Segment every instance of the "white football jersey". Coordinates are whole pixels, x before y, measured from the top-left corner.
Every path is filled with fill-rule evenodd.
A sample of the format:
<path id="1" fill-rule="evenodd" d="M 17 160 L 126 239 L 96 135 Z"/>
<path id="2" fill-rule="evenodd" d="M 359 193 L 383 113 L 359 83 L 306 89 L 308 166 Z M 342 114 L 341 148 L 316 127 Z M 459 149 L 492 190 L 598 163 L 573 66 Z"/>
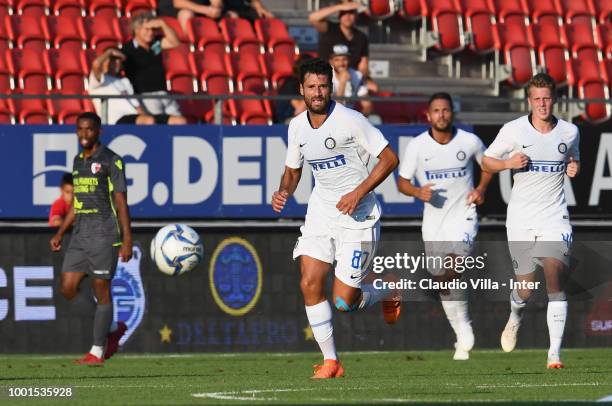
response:
<path id="1" fill-rule="evenodd" d="M 506 226 L 512 228 L 543 229 L 570 224 L 564 190 L 564 180 L 566 164 L 571 156 L 579 162 L 579 132 L 577 127 L 571 123 L 559 119 L 551 132 L 543 134 L 536 130 L 531 123 L 528 116 L 523 116 L 504 125 L 500 130 L 495 140 L 486 151 L 484 155 L 499 159 L 505 159 L 506 155 L 521 152 L 528 156 L 530 160 L 526 168 L 512 171 L 514 182 L 508 207 Z"/>
<path id="2" fill-rule="evenodd" d="M 448 144 L 441 144 L 434 140 L 428 130 L 413 139 L 407 146 L 401 161 L 399 176 L 412 181 L 415 177 L 421 187 L 431 183 L 434 191 L 431 201 L 424 203 L 424 209 L 422 227 L 423 232 L 442 230 L 446 228 L 463 227 L 466 221 L 477 221 L 477 216 L 475 204 L 467 205 L 467 196 L 473 188 L 473 161 L 476 160 L 480 165 L 485 147 L 480 138 L 476 135 L 460 129 L 456 129 L 452 139 Z"/>
<path id="3" fill-rule="evenodd" d="M 293 169 L 302 167 L 304 160 L 311 166 L 315 181 L 315 185 L 309 201 L 309 212 L 315 209 L 330 219 L 347 228 L 369 228 L 380 218 L 380 208 L 373 191 L 362 199 L 352 216 L 344 215 L 335 207 L 342 196 L 352 191 L 370 175 L 367 166 L 371 155 L 377 157 L 389 143 L 380 131 L 370 124 L 363 114 L 332 101 L 329 115 L 321 127 L 317 129 L 312 128 L 306 111 L 298 115 L 290 122 L 288 132 L 288 147 L 285 165 Z"/>

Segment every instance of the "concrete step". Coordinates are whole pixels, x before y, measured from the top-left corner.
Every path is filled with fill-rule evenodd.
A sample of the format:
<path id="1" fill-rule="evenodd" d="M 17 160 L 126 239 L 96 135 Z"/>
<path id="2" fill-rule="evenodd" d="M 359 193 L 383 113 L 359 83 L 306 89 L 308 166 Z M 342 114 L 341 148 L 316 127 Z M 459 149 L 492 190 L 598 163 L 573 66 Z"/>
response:
<path id="1" fill-rule="evenodd" d="M 409 78 L 380 78 L 376 80 L 382 90 L 405 93 L 412 93 L 429 94 L 442 91 L 448 92 L 454 95 L 478 95 L 489 96 L 493 95 L 493 84 L 488 80 L 469 78 L 465 78 L 429 77 L 420 76 Z"/>

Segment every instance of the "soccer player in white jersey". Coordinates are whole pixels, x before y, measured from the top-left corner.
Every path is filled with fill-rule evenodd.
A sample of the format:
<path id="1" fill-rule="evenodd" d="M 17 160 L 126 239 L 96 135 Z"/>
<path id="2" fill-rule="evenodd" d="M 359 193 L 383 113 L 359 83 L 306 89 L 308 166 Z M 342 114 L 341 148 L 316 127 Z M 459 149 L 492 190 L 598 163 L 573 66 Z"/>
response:
<path id="1" fill-rule="evenodd" d="M 304 298 L 307 317 L 315 338 L 323 354 L 324 363 L 316 366 L 312 378 L 324 379 L 344 376 L 344 369 L 338 359 L 333 336 L 332 309 L 325 295 L 325 282 L 335 260 L 336 261 L 332 300 L 336 308 L 341 312 L 360 310 L 382 300 L 385 319 L 388 323 L 394 323 L 399 315 L 401 298 L 363 282 L 376 249 L 379 233 L 380 208 L 373 190 L 397 167 L 398 158 L 380 131 L 371 125 L 362 114 L 331 100 L 333 72 L 329 63 L 317 59 L 304 63 L 300 68 L 300 90 L 308 109 L 294 118 L 289 125 L 287 154 L 284 172 L 279 188 L 272 196 L 272 207 L 277 212 L 281 211 L 300 180 L 304 159 L 311 166 L 316 183 L 309 199 L 305 222 L 293 253 L 294 259 L 300 256 L 301 280 L 300 285 Z M 367 166 L 370 156 L 378 157 L 378 161 L 370 173 Z"/>
<path id="2" fill-rule="evenodd" d="M 543 267 L 548 297 L 547 321 L 550 338 L 547 368 L 564 368 L 560 356 L 560 350 L 567 313 L 567 302 L 563 284 L 564 273 L 569 264 L 569 257 L 573 237 L 564 192 L 565 174 L 572 178 L 579 172 L 579 132 L 575 125 L 554 117 L 555 89 L 554 79 L 545 74 L 537 74 L 528 82 L 527 89 L 530 114 L 519 118 L 504 125 L 494 141 L 486 151 L 483 160 L 483 167 L 490 172 L 498 172 L 507 169 L 512 169 L 514 182 L 508 207 L 506 224 L 509 248 L 517 282 L 533 281 L 537 267 Z M 521 285 L 518 289 L 512 290 L 510 299 L 511 311 L 509 319 L 501 336 L 501 346 L 504 351 L 509 352 L 515 348 L 523 311 L 532 292 L 527 286 Z"/>
<path id="3" fill-rule="evenodd" d="M 416 197 L 425 202 L 422 226 L 422 233 L 427 256 L 453 257 L 469 255 L 478 229 L 476 206 L 484 203 L 484 195 L 492 174 L 482 171 L 478 186 L 474 189 L 473 174 L 474 160 L 480 165 L 485 148 L 484 144 L 478 136 L 453 126 L 453 105 L 451 95 L 441 92 L 431 96 L 428 103 L 427 117 L 431 128 L 414 138 L 407 146 L 401 161 L 398 183 L 399 190 L 406 195 Z M 440 298 L 447 318 L 456 335 L 455 353 L 453 359 L 458 360 L 467 360 L 474 343 L 474 336 L 468 311 L 467 292 L 459 288 L 440 291 Z M 450 281 L 462 276 L 453 269 L 431 267 L 427 270 L 439 281 Z M 415 177 L 421 187 L 412 184 Z"/>

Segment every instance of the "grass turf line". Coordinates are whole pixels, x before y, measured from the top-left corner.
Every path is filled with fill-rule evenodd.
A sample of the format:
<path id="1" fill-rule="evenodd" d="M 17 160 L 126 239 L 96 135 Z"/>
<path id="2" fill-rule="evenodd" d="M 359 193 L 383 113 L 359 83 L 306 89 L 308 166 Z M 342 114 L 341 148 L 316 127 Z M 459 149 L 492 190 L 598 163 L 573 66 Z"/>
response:
<path id="1" fill-rule="evenodd" d="M 566 349 L 563 359 L 567 368 L 562 370 L 545 370 L 546 350 L 518 350 L 510 354 L 494 351 L 474 351 L 470 360 L 465 362 L 452 361 L 452 353 L 448 351 L 340 353 L 347 372 L 346 378 L 323 381 L 310 381 L 311 365 L 321 360 L 317 353 L 281 354 L 251 353 L 231 355 L 226 354 L 160 355 L 118 354 L 102 368 L 72 366 L 71 362 L 77 356 L 50 356 L 0 355 L 0 404 L 43 404 L 39 399 L 7 400 L 6 391 L 7 386 L 24 387 L 71 386 L 76 394 L 71 400 L 46 400 L 45 404 L 92 405 L 108 404 L 123 405 L 258 404 L 396 404 L 401 403 L 424 404 L 467 402 L 506 404 L 527 404 L 535 401 L 552 403 L 593 401 L 612 394 L 612 349 Z"/>

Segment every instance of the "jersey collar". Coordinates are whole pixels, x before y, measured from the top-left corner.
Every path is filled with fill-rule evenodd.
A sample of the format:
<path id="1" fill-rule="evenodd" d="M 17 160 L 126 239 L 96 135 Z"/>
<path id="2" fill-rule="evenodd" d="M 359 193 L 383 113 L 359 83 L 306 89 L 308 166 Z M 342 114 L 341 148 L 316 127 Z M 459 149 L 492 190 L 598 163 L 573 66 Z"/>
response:
<path id="1" fill-rule="evenodd" d="M 458 131 L 457 127 L 453 126 L 452 127 L 451 133 L 452 133 L 451 139 L 448 143 L 444 144 L 440 144 L 438 141 L 437 142 L 433 136 L 431 126 L 427 131 L 427 132 L 431 140 L 435 143 L 439 145 L 447 145 L 451 143 L 454 139 L 456 136 Z"/>
<path id="2" fill-rule="evenodd" d="M 308 122 L 310 126 L 313 130 L 317 130 L 323 127 L 323 125 L 327 122 L 334 110 L 337 103 L 333 100 L 331 100 L 330 103 L 326 117 L 324 121 L 320 127 L 316 128 L 313 127 L 310 118 L 309 112 L 307 111 L 306 110 L 306 115 Z"/>

